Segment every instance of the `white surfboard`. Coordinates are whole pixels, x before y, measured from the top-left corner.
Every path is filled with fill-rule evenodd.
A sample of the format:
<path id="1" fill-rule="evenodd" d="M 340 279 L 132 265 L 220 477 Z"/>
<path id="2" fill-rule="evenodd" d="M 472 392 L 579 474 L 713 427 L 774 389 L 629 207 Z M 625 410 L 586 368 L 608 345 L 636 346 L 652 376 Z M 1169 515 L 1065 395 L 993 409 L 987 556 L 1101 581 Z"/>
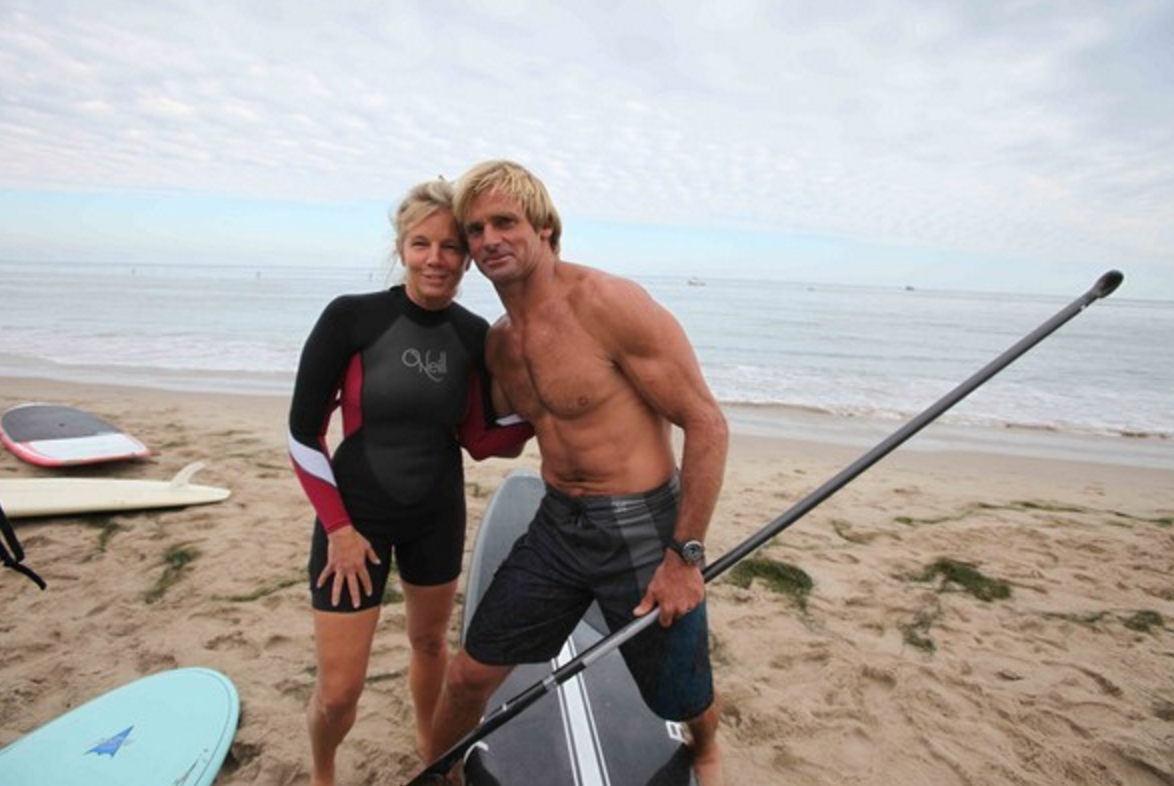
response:
<path id="1" fill-rule="evenodd" d="M 184 468 L 171 480 L 148 480 L 101 478 L 0 478 L 0 504 L 11 519 L 21 518 L 181 507 L 221 502 L 231 495 L 230 489 L 190 484 L 191 477 L 203 467 L 203 462 L 196 462 Z"/>
<path id="2" fill-rule="evenodd" d="M 0 415 L 0 441 L 21 460 L 40 466 L 55 467 L 81 465 L 140 458 L 149 455 L 149 449 L 135 438 L 113 425 L 92 414 L 72 407 L 39 403 L 29 403 L 12 407 Z"/>
<path id="3" fill-rule="evenodd" d="M 100 696 L 37 729 L 0 750 L 0 784 L 7 786 L 63 786 L 70 784 L 93 786 L 135 786 L 156 785 L 207 786 L 215 780 L 235 735 L 239 716 L 239 698 L 233 683 L 222 673 L 204 668 L 182 668 L 147 676 Z"/>

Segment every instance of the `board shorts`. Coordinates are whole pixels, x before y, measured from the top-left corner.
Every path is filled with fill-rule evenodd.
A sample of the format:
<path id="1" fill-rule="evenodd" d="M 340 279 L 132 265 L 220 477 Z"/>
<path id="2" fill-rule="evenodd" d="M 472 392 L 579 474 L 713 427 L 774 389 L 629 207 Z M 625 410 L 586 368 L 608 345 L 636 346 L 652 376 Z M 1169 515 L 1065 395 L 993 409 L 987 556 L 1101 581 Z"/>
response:
<path id="1" fill-rule="evenodd" d="M 555 657 L 593 601 L 597 601 L 609 629 L 615 631 L 632 620 L 634 611 L 661 562 L 676 525 L 679 485 L 677 478 L 645 494 L 573 498 L 548 485 L 534 520 L 502 564 L 478 606 L 466 636 L 465 649 L 477 662 L 502 666 L 546 661 Z M 705 602 L 667 628 L 655 623 L 619 648 L 647 706 L 660 717 L 682 722 L 699 716 L 712 704 L 714 696 L 709 648 Z"/>
<path id="2" fill-rule="evenodd" d="M 309 559 L 309 574 L 312 604 L 315 611 L 352 612 L 381 606 L 393 563 L 404 582 L 419 586 L 437 586 L 456 580 L 460 575 L 465 542 L 466 508 L 462 476 L 457 472 L 458 484 L 430 497 L 420 504 L 400 508 L 394 515 L 382 520 L 355 520 L 352 525 L 372 544 L 381 564 L 367 564 L 373 587 L 372 595 L 361 597 L 359 606 L 354 606 L 348 591 L 344 590 L 337 606 L 331 604 L 333 577 L 320 588 L 316 584 L 327 563 L 328 538 L 320 521 L 315 520 Z"/>

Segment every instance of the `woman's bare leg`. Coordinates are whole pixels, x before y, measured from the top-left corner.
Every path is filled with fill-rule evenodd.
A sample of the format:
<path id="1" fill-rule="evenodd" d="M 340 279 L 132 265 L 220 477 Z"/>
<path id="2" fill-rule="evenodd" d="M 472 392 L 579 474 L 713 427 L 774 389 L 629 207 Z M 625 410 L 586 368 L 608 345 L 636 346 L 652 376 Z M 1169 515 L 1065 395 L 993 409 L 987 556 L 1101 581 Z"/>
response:
<path id="1" fill-rule="evenodd" d="M 408 634 L 410 647 L 409 685 L 415 711 L 417 752 L 423 758 L 431 748 L 432 725 L 443 683 L 448 660 L 448 630 L 452 614 L 458 581 L 435 586 L 422 586 L 401 582 L 405 598 Z"/>
<path id="2" fill-rule="evenodd" d="M 358 701 L 363 691 L 375 628 L 379 618 L 379 607 L 352 613 L 314 611 L 315 637 L 318 667 L 316 687 L 307 711 L 312 758 L 311 786 L 333 786 L 335 779 L 335 759 L 338 747 L 354 724 Z"/>

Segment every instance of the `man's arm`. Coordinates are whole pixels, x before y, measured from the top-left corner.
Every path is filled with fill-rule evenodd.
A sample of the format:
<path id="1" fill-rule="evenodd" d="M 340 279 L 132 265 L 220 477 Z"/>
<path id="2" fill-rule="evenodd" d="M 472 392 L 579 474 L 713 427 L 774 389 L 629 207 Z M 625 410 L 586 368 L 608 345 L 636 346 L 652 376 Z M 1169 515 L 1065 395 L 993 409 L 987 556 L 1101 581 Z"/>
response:
<path id="1" fill-rule="evenodd" d="M 728 425 L 720 407 L 706 383 L 694 351 L 684 331 L 673 315 L 653 300 L 641 287 L 621 279 L 611 279 L 601 284 L 601 303 L 611 303 L 608 335 L 613 343 L 616 363 L 647 405 L 684 432 L 680 471 L 681 493 L 674 539 L 704 541 L 722 486 L 728 449 Z M 704 596 L 704 583 L 697 567 L 686 565 L 675 552 L 669 551 L 637 613 L 646 613 L 654 603 L 659 606 L 662 624 L 668 624 L 700 603 Z"/>

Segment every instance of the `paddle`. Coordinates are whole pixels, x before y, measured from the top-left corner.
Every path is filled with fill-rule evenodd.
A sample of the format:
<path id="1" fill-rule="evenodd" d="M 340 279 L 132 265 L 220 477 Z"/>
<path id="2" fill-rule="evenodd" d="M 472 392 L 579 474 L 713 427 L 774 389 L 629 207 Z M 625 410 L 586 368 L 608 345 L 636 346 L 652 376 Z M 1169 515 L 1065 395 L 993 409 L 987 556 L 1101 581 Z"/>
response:
<path id="1" fill-rule="evenodd" d="M 708 583 L 797 521 L 944 413 L 1097 300 L 1107 297 L 1118 288 L 1124 278 L 1122 272 L 1111 270 L 1103 275 L 1089 290 L 862 456 L 749 538 L 704 569 L 703 576 Z M 657 621 L 658 614 L 651 612 L 615 631 L 551 674 L 488 714 L 481 723 L 405 785 L 414 786 L 436 783 L 479 741 L 525 710 L 540 698 L 577 675 Z"/>

